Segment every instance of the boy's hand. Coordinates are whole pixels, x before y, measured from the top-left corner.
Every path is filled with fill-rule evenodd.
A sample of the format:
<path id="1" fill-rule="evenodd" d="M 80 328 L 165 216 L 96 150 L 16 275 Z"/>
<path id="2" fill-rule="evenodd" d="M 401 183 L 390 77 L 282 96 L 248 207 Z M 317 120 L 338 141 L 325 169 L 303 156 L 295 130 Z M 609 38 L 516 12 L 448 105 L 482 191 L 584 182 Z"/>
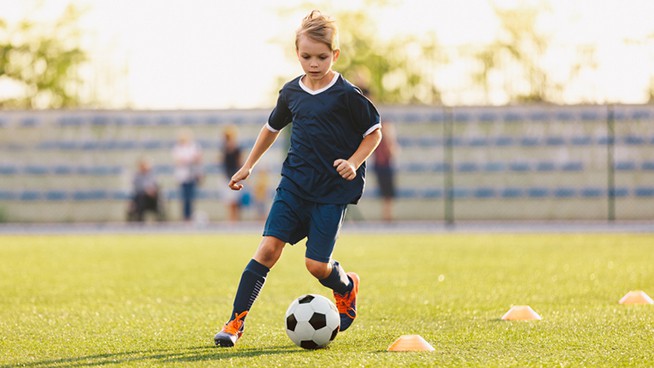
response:
<path id="1" fill-rule="evenodd" d="M 243 188 L 243 184 L 239 183 L 243 180 L 247 179 L 251 173 L 251 169 L 250 169 L 243 167 L 233 175 L 228 185 L 232 190 L 240 190 Z"/>
<path id="2" fill-rule="evenodd" d="M 347 180 L 353 180 L 356 176 L 356 168 L 353 164 L 348 161 L 344 159 L 335 160 L 333 165 L 336 169 L 340 176 Z"/>

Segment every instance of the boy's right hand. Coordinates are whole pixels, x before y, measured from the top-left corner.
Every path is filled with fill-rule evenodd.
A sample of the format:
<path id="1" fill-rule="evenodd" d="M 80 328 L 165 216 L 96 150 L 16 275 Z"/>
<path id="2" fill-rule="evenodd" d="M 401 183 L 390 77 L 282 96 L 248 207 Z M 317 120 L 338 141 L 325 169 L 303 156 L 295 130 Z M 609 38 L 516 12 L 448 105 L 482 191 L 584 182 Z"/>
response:
<path id="1" fill-rule="evenodd" d="M 248 169 L 244 167 L 243 167 L 233 175 L 228 185 L 232 190 L 236 190 L 237 191 L 242 189 L 244 185 L 239 182 L 248 178 L 251 172 L 251 169 Z"/>

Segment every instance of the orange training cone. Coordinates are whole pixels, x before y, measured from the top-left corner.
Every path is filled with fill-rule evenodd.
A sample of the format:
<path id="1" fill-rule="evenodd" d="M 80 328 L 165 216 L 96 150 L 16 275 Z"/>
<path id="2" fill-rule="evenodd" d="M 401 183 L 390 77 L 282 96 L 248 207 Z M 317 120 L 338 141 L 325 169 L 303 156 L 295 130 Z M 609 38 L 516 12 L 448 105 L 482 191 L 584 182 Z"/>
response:
<path id="1" fill-rule="evenodd" d="M 621 300 L 620 298 L 619 304 L 631 305 L 634 304 L 654 304 L 654 300 L 650 297 L 643 291 L 629 291 Z"/>
<path id="2" fill-rule="evenodd" d="M 394 342 L 389 346 L 388 351 L 414 351 L 434 351 L 435 349 L 425 340 L 419 335 L 402 335 Z"/>
<path id="3" fill-rule="evenodd" d="M 502 318 L 502 320 L 507 320 L 514 321 L 521 320 L 519 321 L 534 320 L 542 320 L 541 316 L 536 313 L 530 306 L 524 305 L 517 306 L 513 306 Z"/>

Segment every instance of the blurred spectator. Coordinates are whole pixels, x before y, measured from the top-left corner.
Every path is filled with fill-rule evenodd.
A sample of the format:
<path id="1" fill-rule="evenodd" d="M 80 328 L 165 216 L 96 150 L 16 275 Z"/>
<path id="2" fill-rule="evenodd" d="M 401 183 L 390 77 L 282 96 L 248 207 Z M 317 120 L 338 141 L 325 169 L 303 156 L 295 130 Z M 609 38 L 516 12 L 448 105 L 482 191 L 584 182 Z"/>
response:
<path id="1" fill-rule="evenodd" d="M 225 177 L 228 183 L 231 178 L 238 170 L 242 165 L 242 151 L 237 139 L 237 131 L 236 127 L 231 125 L 226 127 L 223 133 L 222 161 Z M 225 184 L 224 191 L 227 207 L 227 212 L 229 221 L 235 222 L 240 220 L 241 216 L 241 209 L 244 193 L 237 191 L 230 190 Z"/>
<path id="2" fill-rule="evenodd" d="M 394 159 L 398 151 L 398 147 L 395 131 L 393 124 L 387 121 L 383 121 L 381 130 L 382 132 L 382 139 L 379 145 L 373 154 L 374 160 L 374 164 L 373 168 L 376 175 L 380 194 L 382 201 L 382 219 L 388 222 L 393 221 L 393 203 L 396 192 Z"/>
<path id="3" fill-rule="evenodd" d="M 186 129 L 179 132 L 177 140 L 172 152 L 175 168 L 175 177 L 180 189 L 182 201 L 182 215 L 184 220 L 188 221 L 192 220 L 193 210 L 197 187 L 203 179 L 202 162 L 202 154 L 200 145 L 195 142 L 191 131 Z"/>
<path id="4" fill-rule="evenodd" d="M 269 179 L 269 174 L 267 169 L 263 168 L 256 173 L 256 176 L 254 186 L 253 198 L 252 203 L 255 211 L 256 219 L 260 221 L 264 221 L 268 210 L 267 206 L 267 202 L 269 197 L 268 189 Z"/>
<path id="5" fill-rule="evenodd" d="M 382 212 L 381 216 L 383 220 L 389 222 L 393 221 L 393 202 L 396 195 L 395 174 L 395 158 L 399 150 L 395 129 L 392 123 L 388 121 L 384 121 L 382 116 L 382 124 L 381 128 L 382 136 L 382 140 L 372 155 L 374 162 L 373 169 L 377 178 L 379 193 L 382 200 Z M 370 90 L 362 86 L 362 93 L 367 97 L 372 99 Z M 361 82 L 363 86 L 367 83 Z M 366 78 L 358 77 L 362 80 Z"/>
<path id="6" fill-rule="evenodd" d="M 146 212 L 151 212 L 155 214 L 157 220 L 162 221 L 165 219 L 165 215 L 163 205 L 159 195 L 160 189 L 155 176 L 152 170 L 150 161 L 145 158 L 141 158 L 137 164 L 137 170 L 132 180 L 133 191 L 128 210 L 128 221 L 144 222 Z"/>

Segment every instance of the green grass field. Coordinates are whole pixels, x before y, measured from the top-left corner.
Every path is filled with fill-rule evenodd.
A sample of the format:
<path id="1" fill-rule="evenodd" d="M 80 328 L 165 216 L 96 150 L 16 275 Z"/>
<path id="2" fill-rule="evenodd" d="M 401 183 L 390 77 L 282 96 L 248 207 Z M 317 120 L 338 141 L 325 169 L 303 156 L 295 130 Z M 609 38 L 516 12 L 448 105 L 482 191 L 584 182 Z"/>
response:
<path id="1" fill-rule="evenodd" d="M 643 290 L 654 297 L 654 234 L 427 234 L 342 234 L 334 256 L 348 269 L 361 274 L 360 317 L 326 349 L 308 352 L 296 347 L 284 333 L 283 316 L 290 301 L 304 293 L 330 294 L 303 269 L 304 245 L 289 247 L 271 274 L 247 321 L 245 334 L 234 349 L 214 348 L 212 337 L 227 317 L 241 272 L 259 242 L 259 236 L 231 235 L 152 235 L 0 236 L 0 367 L 160 366 L 327 367 L 467 366 L 652 366 L 654 362 L 654 305 L 626 306 L 617 303 L 629 290 Z M 435 352 L 386 352 L 388 347 L 399 335 L 419 334 L 435 347 Z M 503 322 L 500 317 L 513 305 L 528 304 L 543 317 L 542 321 Z"/>

